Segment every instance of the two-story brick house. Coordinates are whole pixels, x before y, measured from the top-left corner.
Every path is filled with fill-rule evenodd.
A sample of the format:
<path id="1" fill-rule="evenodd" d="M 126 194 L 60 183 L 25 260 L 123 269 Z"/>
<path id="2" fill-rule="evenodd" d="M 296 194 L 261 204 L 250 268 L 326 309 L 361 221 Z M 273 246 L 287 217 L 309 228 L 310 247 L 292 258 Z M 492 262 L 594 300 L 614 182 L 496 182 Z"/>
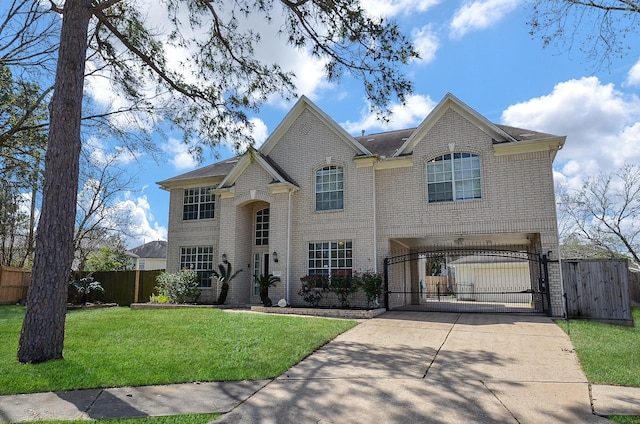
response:
<path id="1" fill-rule="evenodd" d="M 362 271 L 382 272 L 385 257 L 406 258 L 386 268 L 390 282 L 388 307 L 424 304 L 424 262 L 429 252 L 437 252 L 441 259 L 454 249 L 503 250 L 525 252 L 531 259 L 543 254 L 557 259 L 558 243 L 552 164 L 557 151 L 562 147 L 566 138 L 492 123 L 452 95 L 448 93 L 417 128 L 353 137 L 308 99 L 303 96 L 259 149 L 157 183 L 170 192 L 167 271 L 175 271 L 188 265 L 202 275 L 202 301 L 214 301 L 217 295 L 217 281 L 208 279 L 209 271 L 225 259 L 242 271 L 231 284 L 227 304 L 258 304 L 260 300 L 252 276 L 272 273 L 282 280 L 270 293 L 274 300 L 283 298 L 293 305 L 304 304 L 297 293 L 301 277 L 308 274 Z M 529 288 L 533 310 L 562 314 L 562 291 L 558 264 L 550 260 L 548 271 L 549 290 L 542 310 L 535 296 L 543 273 L 537 271 L 539 263 L 532 261 Z M 452 275 L 444 265 L 440 275 Z"/>

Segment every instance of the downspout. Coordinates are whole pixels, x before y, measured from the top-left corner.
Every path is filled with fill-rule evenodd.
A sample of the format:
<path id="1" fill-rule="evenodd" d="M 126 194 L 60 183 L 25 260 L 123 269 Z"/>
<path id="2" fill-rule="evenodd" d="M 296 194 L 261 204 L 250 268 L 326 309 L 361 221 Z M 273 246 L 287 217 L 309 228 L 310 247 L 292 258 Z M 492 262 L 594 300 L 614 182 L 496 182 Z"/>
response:
<path id="1" fill-rule="evenodd" d="M 287 244 L 286 265 L 287 269 L 286 276 L 286 291 L 285 295 L 287 304 L 290 304 L 290 282 L 291 268 L 290 264 L 291 256 L 291 221 L 292 219 L 291 214 L 292 190 L 288 190 L 288 211 L 287 234 Z"/>
<path id="2" fill-rule="evenodd" d="M 373 256 L 374 268 L 373 272 L 377 274 L 377 215 L 376 192 L 376 175 L 375 164 L 372 168 L 372 183 L 373 217 Z"/>

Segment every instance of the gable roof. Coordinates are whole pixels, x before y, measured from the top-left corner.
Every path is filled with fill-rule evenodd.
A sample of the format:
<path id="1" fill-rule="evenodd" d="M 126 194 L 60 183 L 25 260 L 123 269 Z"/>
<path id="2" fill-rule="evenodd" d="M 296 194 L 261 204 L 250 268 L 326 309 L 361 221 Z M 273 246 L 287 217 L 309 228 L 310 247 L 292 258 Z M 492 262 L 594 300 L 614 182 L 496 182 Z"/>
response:
<path id="1" fill-rule="evenodd" d="M 167 241 L 159 240 L 157 241 L 152 241 L 128 250 L 128 252 L 133 254 L 141 258 L 166 258 L 167 245 Z"/>
<path id="2" fill-rule="evenodd" d="M 357 152 L 356 155 L 371 155 L 371 152 L 361 144 L 357 139 L 352 136 L 334 120 L 303 94 L 293 107 L 264 143 L 259 149 L 264 155 L 268 155 L 289 128 L 304 111 L 309 111 L 317 118 L 334 131 L 339 137 L 344 142 Z"/>
<path id="3" fill-rule="evenodd" d="M 251 163 L 256 163 L 262 167 L 272 178 L 271 184 L 282 184 L 287 185 L 293 188 L 298 188 L 298 186 L 292 178 L 285 172 L 270 158 L 258 150 L 250 148 L 240 158 L 236 164 L 219 185 L 218 188 L 223 188 L 232 186 L 238 178 Z"/>
<path id="4" fill-rule="evenodd" d="M 236 166 L 240 158 L 239 155 L 231 158 L 202 167 L 194 170 L 162 181 L 156 182 L 161 188 L 166 189 L 183 184 L 185 182 L 191 182 L 195 180 L 204 180 L 214 178 L 221 180 Z"/>
<path id="5" fill-rule="evenodd" d="M 335 121 L 305 96 L 301 97 L 259 149 L 250 149 L 245 154 L 228 159 L 158 182 L 163 189 L 181 186 L 185 184 L 211 183 L 212 178 L 219 189 L 231 187 L 236 180 L 251 163 L 258 162 L 273 179 L 271 184 L 285 186 L 296 189 L 298 185 L 269 155 L 280 139 L 305 110 L 310 112 L 335 132 L 355 153 L 354 157 L 373 156 L 389 159 L 410 155 L 415 146 L 447 110 L 452 109 L 476 125 L 493 139 L 495 154 L 507 154 L 538 150 L 549 150 L 553 154 L 563 146 L 566 137 L 504 125 L 492 123 L 452 94 L 448 92 L 418 127 L 377 133 L 355 137 L 349 134 Z"/>
<path id="6" fill-rule="evenodd" d="M 411 135 L 415 132 L 416 128 L 408 128 L 410 129 L 405 129 L 360 136 L 355 138 L 373 154 L 383 157 L 392 157 Z"/>
<path id="7" fill-rule="evenodd" d="M 447 93 L 422 122 L 412 134 L 396 152 L 394 156 L 398 156 L 411 153 L 416 145 L 424 136 L 438 121 L 444 114 L 447 110 L 452 109 L 464 117 L 490 136 L 495 140 L 501 142 L 514 142 L 517 140 L 501 128 L 488 120 L 456 97 L 452 93 Z"/>

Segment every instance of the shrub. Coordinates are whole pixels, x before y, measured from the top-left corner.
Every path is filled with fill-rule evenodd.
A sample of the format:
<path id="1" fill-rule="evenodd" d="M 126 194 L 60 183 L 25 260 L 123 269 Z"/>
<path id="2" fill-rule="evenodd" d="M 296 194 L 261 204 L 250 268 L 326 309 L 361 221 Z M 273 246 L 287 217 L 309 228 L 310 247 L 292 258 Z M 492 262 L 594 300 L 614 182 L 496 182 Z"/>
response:
<path id="1" fill-rule="evenodd" d="M 200 294 L 198 277 L 196 272 L 192 270 L 182 270 L 176 273 L 172 273 L 162 272 L 156 279 L 157 283 L 155 290 L 158 295 L 167 297 L 169 302 L 174 303 L 184 303 L 189 300 L 195 301 Z"/>
<path id="2" fill-rule="evenodd" d="M 365 294 L 367 301 L 367 305 L 369 308 L 372 304 L 378 307 L 378 300 L 383 291 L 383 278 L 381 274 L 371 272 L 357 273 L 357 272 L 353 274 L 357 284 Z"/>
<path id="3" fill-rule="evenodd" d="M 302 284 L 300 288 L 296 293 L 301 296 L 305 302 L 316 308 L 328 290 L 329 284 L 327 276 L 321 275 L 307 275 L 300 278 Z"/>
<path id="4" fill-rule="evenodd" d="M 93 277 L 89 276 L 77 280 L 73 280 L 69 283 L 76 289 L 77 293 L 81 295 L 81 304 L 87 303 L 88 294 L 94 291 L 103 293 L 105 291 L 100 282 L 96 281 Z"/>
<path id="5" fill-rule="evenodd" d="M 352 276 L 348 275 L 334 274 L 331 278 L 329 287 L 329 291 L 336 294 L 340 302 L 342 307 L 349 307 L 349 301 L 348 297 L 352 294 L 358 292 L 358 286 L 356 282 Z"/>
<path id="6" fill-rule="evenodd" d="M 169 297 L 165 295 L 159 295 L 151 294 L 150 299 L 150 303 L 156 303 L 158 304 L 169 303 Z"/>

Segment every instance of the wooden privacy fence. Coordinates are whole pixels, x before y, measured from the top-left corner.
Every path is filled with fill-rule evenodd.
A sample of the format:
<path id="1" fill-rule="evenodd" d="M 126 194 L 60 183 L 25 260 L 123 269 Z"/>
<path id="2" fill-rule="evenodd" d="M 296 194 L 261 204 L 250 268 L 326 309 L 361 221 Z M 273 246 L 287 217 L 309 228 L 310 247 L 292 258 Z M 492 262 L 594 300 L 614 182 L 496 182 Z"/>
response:
<path id="1" fill-rule="evenodd" d="M 31 271 L 19 268 L 0 266 L 0 304 L 15 304 L 26 297 L 31 276 Z"/>
<path id="2" fill-rule="evenodd" d="M 104 293 L 95 293 L 90 296 L 88 300 L 99 300 L 105 302 L 110 302 L 117 303 L 122 306 L 128 306 L 132 303 L 144 302 L 148 302 L 153 290 L 157 283 L 156 278 L 163 270 L 156 270 L 138 271 L 132 270 L 130 271 L 122 271 L 96 272 L 92 274 L 95 280 L 100 282 L 102 286 L 105 290 Z"/>
<path id="3" fill-rule="evenodd" d="M 629 291 L 631 300 L 633 306 L 640 306 L 640 272 L 629 272 Z"/>
<path id="4" fill-rule="evenodd" d="M 627 324 L 633 324 L 632 313 L 628 280 L 629 276 L 628 264 L 626 260 L 562 260 L 562 273 L 564 289 L 566 298 L 567 314 L 569 318 L 586 318 L 600 321 Z"/>

